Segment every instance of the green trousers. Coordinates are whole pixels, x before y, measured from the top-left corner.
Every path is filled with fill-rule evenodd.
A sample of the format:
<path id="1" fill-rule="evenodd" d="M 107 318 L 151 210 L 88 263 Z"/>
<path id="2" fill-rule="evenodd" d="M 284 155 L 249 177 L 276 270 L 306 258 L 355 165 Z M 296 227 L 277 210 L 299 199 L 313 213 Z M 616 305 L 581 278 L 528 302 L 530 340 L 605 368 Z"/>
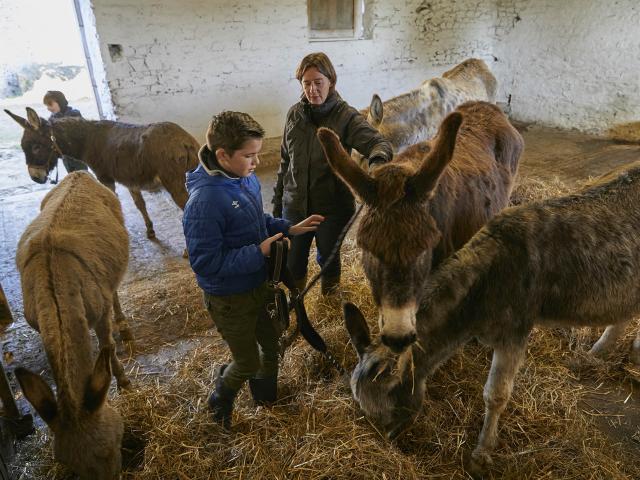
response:
<path id="1" fill-rule="evenodd" d="M 205 305 L 217 329 L 230 348 L 233 360 L 225 370 L 223 376 L 223 383 L 230 389 L 239 390 L 244 382 L 251 378 L 266 378 L 278 374 L 278 334 L 271 320 L 266 311 L 266 305 L 273 301 L 274 294 L 266 282 L 258 287 L 246 293 L 221 296 L 210 295 L 205 292 L 204 297 Z"/>

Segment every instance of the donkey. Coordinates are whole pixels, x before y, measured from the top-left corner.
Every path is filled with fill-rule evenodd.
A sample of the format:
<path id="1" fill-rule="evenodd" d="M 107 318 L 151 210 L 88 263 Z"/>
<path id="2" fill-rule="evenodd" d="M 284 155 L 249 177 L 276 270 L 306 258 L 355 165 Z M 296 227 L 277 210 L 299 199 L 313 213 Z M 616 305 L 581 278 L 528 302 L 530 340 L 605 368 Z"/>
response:
<path id="1" fill-rule="evenodd" d="M 390 99 L 383 103 L 378 95 L 374 93 L 370 106 L 362 112 L 370 124 L 379 130 L 382 135 L 391 142 L 395 152 L 400 152 L 409 146 L 430 139 L 435 135 L 442 120 L 459 105 L 468 101 L 483 101 L 494 102 L 497 88 L 497 81 L 483 60 L 470 58 L 444 73 L 441 78 L 433 78 L 426 81 L 417 89 L 402 95 Z"/>
<path id="2" fill-rule="evenodd" d="M 374 300 L 380 311 L 379 320 L 383 343 L 395 351 L 401 351 L 416 340 L 415 317 L 428 273 L 460 247 L 491 218 L 508 204 L 524 142 L 497 106 L 484 102 L 470 102 L 462 105 L 444 120 L 436 139 L 415 145 L 401 153 L 391 162 L 378 168 L 370 175 L 353 162 L 341 145 L 337 136 L 328 129 L 320 129 L 318 135 L 332 169 L 354 192 L 366 206 L 357 231 L 357 244 L 362 250 L 362 263 L 371 287 Z"/>
<path id="3" fill-rule="evenodd" d="M 534 326 L 607 326 L 590 351 L 594 356 L 608 353 L 629 322 L 640 314 L 640 212 L 637 207 L 640 197 L 640 161 L 611 172 L 573 195 L 508 209 L 493 219 L 462 248 L 440 266 L 427 282 L 417 319 L 418 345 L 395 358 L 377 339 L 372 342 L 364 317 L 353 304 L 344 305 L 346 325 L 360 360 L 350 376 L 353 395 L 366 414 L 381 425 L 390 437 L 395 437 L 417 414 L 425 396 L 425 378 L 473 337 L 493 349 L 492 365 L 484 388 L 485 416 L 478 443 L 471 456 L 469 470 L 480 472 L 491 462 L 491 453 L 496 444 L 498 420 L 510 397 L 515 377 L 525 354 L 528 337 Z M 630 355 L 631 361 L 640 365 L 640 334 L 639 330 Z M 413 369 L 405 368 L 413 360 Z"/>
<path id="4" fill-rule="evenodd" d="M 115 352 L 111 319 L 112 305 L 117 303 L 117 288 L 126 270 L 128 259 L 128 238 L 119 201 L 112 191 L 98 183 L 89 172 L 75 172 L 70 174 L 44 197 L 40 213 L 27 228 L 19 241 L 16 258 L 24 300 L 24 312 L 27 322 L 40 333 L 57 388 L 57 397 L 41 377 L 24 369 L 16 369 L 16 374 L 25 395 L 54 433 L 54 452 L 56 459 L 67 464 L 84 479 L 111 479 L 120 471 L 123 424 L 120 414 L 105 403 L 113 369 L 119 388 L 127 387 L 130 383 Z M 94 366 L 90 328 L 95 330 L 101 349 Z"/>
<path id="5" fill-rule="evenodd" d="M 24 129 L 21 145 L 25 155 L 29 173 L 34 182 L 44 183 L 62 155 L 69 155 L 86 163 L 95 173 L 100 182 L 115 192 L 115 182 L 123 184 L 129 191 L 145 222 L 147 238 L 155 238 L 155 232 L 140 190 L 155 190 L 162 186 L 167 190 L 178 207 L 184 209 L 188 196 L 185 185 L 185 173 L 197 166 L 199 145 L 193 137 L 178 125 L 170 122 L 164 122 L 145 125 L 134 125 L 111 121 L 95 121 L 78 118 L 64 118 L 48 121 L 39 117 L 33 109 L 27 107 L 27 120 L 7 110 L 4 111 Z"/>

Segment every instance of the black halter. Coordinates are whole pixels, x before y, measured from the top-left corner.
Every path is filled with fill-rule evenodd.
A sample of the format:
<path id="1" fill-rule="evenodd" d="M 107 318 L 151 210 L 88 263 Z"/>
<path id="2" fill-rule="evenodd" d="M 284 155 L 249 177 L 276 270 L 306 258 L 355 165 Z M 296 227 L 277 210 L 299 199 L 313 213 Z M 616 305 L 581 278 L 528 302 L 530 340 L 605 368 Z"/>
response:
<path id="1" fill-rule="evenodd" d="M 56 138 L 53 132 L 53 128 L 51 125 L 49 128 L 49 138 L 52 142 L 51 149 L 51 154 L 57 153 L 60 158 L 64 157 L 63 153 L 57 142 Z M 50 179 L 50 183 L 54 185 L 58 183 L 59 174 L 57 158 L 56 156 L 55 168 L 56 172 L 55 180 Z M 47 166 L 51 163 L 51 156 L 50 154 Z"/>

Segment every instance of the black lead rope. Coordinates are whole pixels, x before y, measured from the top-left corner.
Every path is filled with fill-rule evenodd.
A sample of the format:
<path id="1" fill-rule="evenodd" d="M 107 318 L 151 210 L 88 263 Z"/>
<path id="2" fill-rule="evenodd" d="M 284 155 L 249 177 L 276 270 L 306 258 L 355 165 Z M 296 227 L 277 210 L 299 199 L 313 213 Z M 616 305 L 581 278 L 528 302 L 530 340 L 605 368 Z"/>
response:
<path id="1" fill-rule="evenodd" d="M 56 151 L 60 156 L 62 158 L 64 158 L 64 155 L 59 146 L 53 133 L 53 130 L 51 126 L 50 129 L 50 139 L 52 143 L 52 149 Z M 54 180 L 50 180 L 51 185 L 52 184 L 57 184 L 58 182 L 58 173 L 59 175 L 58 166 L 58 161 L 56 158 L 56 177 L 54 182 Z"/>
<path id="2" fill-rule="evenodd" d="M 302 299 L 326 271 L 340 250 L 341 247 L 347 234 L 362 210 L 364 204 L 360 204 L 350 219 L 341 232 L 329 256 L 319 272 L 308 282 L 306 286 L 299 295 L 300 299 Z"/>
<path id="3" fill-rule="evenodd" d="M 291 292 L 289 305 L 287 309 L 287 326 L 289 314 L 291 310 L 295 311 L 299 331 L 305 340 L 316 350 L 322 353 L 328 361 L 341 375 L 345 375 L 345 370 L 338 360 L 332 355 L 321 335 L 315 330 L 308 317 L 304 303 L 304 297 L 326 270 L 338 253 L 348 232 L 364 206 L 360 205 L 341 232 L 329 256 L 321 269 L 311 280 L 301 292 L 297 288 L 290 271 L 286 266 L 286 243 L 283 239 L 272 243 L 270 262 L 270 276 L 273 286 L 276 290 L 276 311 L 282 303 L 279 299 L 281 290 L 276 287 L 281 280 Z M 283 244 L 276 247 L 275 244 Z"/>

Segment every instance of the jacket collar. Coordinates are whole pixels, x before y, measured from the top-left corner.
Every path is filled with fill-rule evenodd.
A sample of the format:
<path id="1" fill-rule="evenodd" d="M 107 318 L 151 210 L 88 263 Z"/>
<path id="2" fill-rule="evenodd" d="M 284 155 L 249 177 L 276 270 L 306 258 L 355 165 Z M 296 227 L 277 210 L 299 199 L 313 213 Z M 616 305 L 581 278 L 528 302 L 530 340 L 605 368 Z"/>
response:
<path id="1" fill-rule="evenodd" d="M 323 104 L 319 105 L 312 105 L 307 99 L 303 92 L 301 102 L 303 105 L 303 109 L 306 115 L 315 123 L 327 116 L 333 109 L 341 98 L 337 91 L 335 89 L 329 93 Z"/>
<path id="2" fill-rule="evenodd" d="M 201 147 L 198 153 L 199 161 L 206 173 L 211 176 L 215 176 L 220 175 L 233 180 L 239 180 L 240 177 L 235 176 L 223 169 L 219 164 L 216 159 L 214 154 L 209 149 L 206 144 Z"/>

